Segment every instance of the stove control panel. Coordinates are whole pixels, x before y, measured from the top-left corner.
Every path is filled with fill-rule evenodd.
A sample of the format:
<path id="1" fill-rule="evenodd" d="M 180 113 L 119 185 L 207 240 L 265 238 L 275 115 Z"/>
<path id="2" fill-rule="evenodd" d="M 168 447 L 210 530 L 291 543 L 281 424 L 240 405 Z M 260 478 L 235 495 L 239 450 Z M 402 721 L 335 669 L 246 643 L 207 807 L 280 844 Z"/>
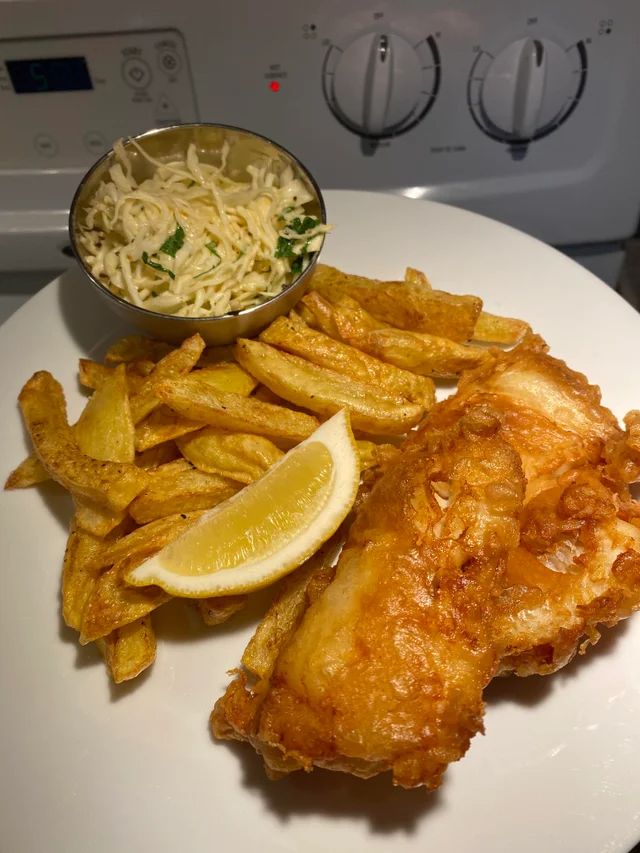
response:
<path id="1" fill-rule="evenodd" d="M 386 191 L 455 204 L 502 220 L 557 245 L 616 242 L 636 231 L 640 196 L 640 112 L 636 107 L 640 81 L 640 1 L 622 0 L 357 0 L 271 0 L 267 3 L 204 3 L 199 0 L 112 0 L 106 5 L 73 0 L 4 0 L 0 5 L 0 239 L 4 209 L 8 228 L 15 228 L 15 211 L 54 218 L 61 234 L 65 227 L 65 209 L 81 174 L 116 138 L 165 124 L 201 120 L 250 128 L 283 144 L 308 166 L 322 187 Z"/>
<path id="2" fill-rule="evenodd" d="M 197 120 L 198 114 L 183 35 L 171 29 L 148 32 L 25 40 L 0 41 L 0 112 L 5 130 L 10 126 L 12 131 L 0 133 L 0 169 L 24 169 L 38 171 L 86 168 L 108 149 L 115 139 L 154 127 Z"/>

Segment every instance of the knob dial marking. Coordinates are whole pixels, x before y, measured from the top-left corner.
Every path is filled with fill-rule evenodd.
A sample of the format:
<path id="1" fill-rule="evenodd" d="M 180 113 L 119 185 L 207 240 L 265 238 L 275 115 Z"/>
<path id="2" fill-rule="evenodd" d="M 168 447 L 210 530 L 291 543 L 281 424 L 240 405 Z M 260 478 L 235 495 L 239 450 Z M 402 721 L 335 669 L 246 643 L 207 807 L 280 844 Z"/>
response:
<path id="1" fill-rule="evenodd" d="M 433 105 L 440 85 L 440 58 L 435 39 L 431 36 L 412 45 L 403 37 L 392 31 L 363 33 L 344 47 L 332 45 L 326 55 L 323 70 L 323 87 L 326 100 L 334 115 L 344 126 L 368 139 L 383 139 L 403 133 L 416 125 Z"/>
<path id="2" fill-rule="evenodd" d="M 486 51 L 479 51 L 470 74 L 467 93 L 469 107 L 476 124 L 491 138 L 514 145 L 525 144 L 545 136 L 557 129 L 571 114 L 579 102 L 586 82 L 587 66 L 586 49 L 582 41 L 566 49 L 547 39 L 524 38 L 513 42 L 495 56 Z"/>

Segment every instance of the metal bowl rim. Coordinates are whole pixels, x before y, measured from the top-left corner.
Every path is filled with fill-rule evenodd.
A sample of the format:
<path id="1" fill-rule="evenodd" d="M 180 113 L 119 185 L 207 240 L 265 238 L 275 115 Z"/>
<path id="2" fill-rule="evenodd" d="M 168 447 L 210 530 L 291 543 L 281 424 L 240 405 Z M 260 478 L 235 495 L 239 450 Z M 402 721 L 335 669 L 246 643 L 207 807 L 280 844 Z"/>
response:
<path id="1" fill-rule="evenodd" d="M 85 274 L 96 288 L 115 302 L 144 316 L 153 317 L 161 317 L 171 322 L 210 323 L 220 322 L 229 318 L 244 317 L 272 304 L 306 278 L 315 265 L 325 240 L 313 255 L 309 265 L 278 293 L 257 305 L 216 316 L 196 317 L 187 317 L 167 314 L 138 306 L 112 292 L 109 288 L 93 276 L 82 257 L 76 241 L 75 224 L 78 200 L 84 187 L 91 176 L 114 152 L 113 146 L 91 166 L 81 179 L 75 192 L 71 203 L 68 220 L 68 228 L 71 247 L 75 257 Z M 125 141 L 132 140 L 138 141 L 150 136 L 160 134 L 166 131 L 205 127 L 210 127 L 228 131 L 234 131 L 258 138 L 273 146 L 292 160 L 308 179 L 318 199 L 322 224 L 326 224 L 326 208 L 321 190 L 316 180 L 300 159 L 279 143 L 264 135 L 238 126 L 208 122 L 192 122 L 147 130 L 140 134 L 127 137 Z"/>

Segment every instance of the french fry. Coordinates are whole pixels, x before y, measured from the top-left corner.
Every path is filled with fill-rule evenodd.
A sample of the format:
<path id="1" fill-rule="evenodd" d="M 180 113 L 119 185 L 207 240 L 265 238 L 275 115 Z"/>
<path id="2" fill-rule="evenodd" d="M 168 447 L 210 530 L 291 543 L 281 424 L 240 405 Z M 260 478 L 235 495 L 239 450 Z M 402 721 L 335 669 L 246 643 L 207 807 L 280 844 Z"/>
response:
<path id="1" fill-rule="evenodd" d="M 347 342 L 360 339 L 370 332 L 389 327 L 378 321 L 350 297 L 344 296 L 331 302 L 318 292 L 312 291 L 305 295 L 296 307 L 296 311 L 302 310 L 301 317 L 309 326 L 319 330 L 328 336 L 337 340 Z"/>
<path id="2" fill-rule="evenodd" d="M 205 348 L 197 364 L 198 368 L 224 363 L 234 363 L 233 352 L 233 345 L 225 345 L 223 346 L 209 346 Z"/>
<path id="3" fill-rule="evenodd" d="M 204 341 L 198 333 L 186 339 L 177 349 L 170 350 L 164 357 L 160 359 L 139 390 L 131 400 L 131 410 L 134 423 L 138 423 L 160 404 L 155 392 L 157 384 L 167 379 L 179 376 L 188 372 L 193 369 L 204 349 Z"/>
<path id="4" fill-rule="evenodd" d="M 50 476 L 36 456 L 32 453 L 22 461 L 9 475 L 4 485 L 4 490 L 18 489 L 30 487 L 50 480 Z"/>
<path id="5" fill-rule="evenodd" d="M 238 339 L 236 346 L 236 356 L 241 364 L 275 393 L 289 401 L 327 417 L 344 408 L 349 409 L 352 427 L 372 434 L 389 435 L 400 435 L 418 423 L 424 415 L 424 407 L 407 401 L 404 397 L 378 391 L 371 386 L 317 366 L 290 354 L 281 352 L 266 344 L 248 339 Z"/>
<path id="6" fill-rule="evenodd" d="M 231 431 L 246 432 L 298 442 L 309 436 L 319 425 L 317 419 L 309 415 L 233 393 L 219 391 L 200 379 L 195 372 L 188 376 L 160 383 L 156 390 L 160 399 L 175 411 L 192 420 Z"/>
<path id="7" fill-rule="evenodd" d="M 483 348 L 458 343 L 450 339 L 422 333 L 407 331 L 384 325 L 377 321 L 352 299 L 343 297 L 333 303 L 329 303 L 316 293 L 311 293 L 303 297 L 303 301 L 315 318 L 320 318 L 326 329 L 330 327 L 326 320 L 327 311 L 331 313 L 332 325 L 341 340 L 379 359 L 395 366 L 421 375 L 444 378 L 457 376 L 464 370 L 479 366 L 489 355 Z"/>
<path id="8" fill-rule="evenodd" d="M 128 397 L 126 373 L 124 365 L 119 365 L 92 394 L 73 429 L 74 437 L 81 451 L 94 459 L 117 462 L 133 462 L 135 457 L 134 440 L 134 429 Z"/>
<path id="9" fill-rule="evenodd" d="M 351 346 L 310 328 L 297 315 L 293 314 L 288 318 L 279 316 L 260 336 L 260 340 L 292 354 L 306 359 L 312 363 L 373 386 L 391 394 L 401 396 L 412 402 L 418 403 L 429 410 L 435 403 L 435 386 L 431 379 L 395 367 L 370 356 Z"/>
<path id="10" fill-rule="evenodd" d="M 198 369 L 194 373 L 198 378 L 220 391 L 231 392 L 245 396 L 249 396 L 257 386 L 256 380 L 237 363 L 220 363 Z"/>
<path id="11" fill-rule="evenodd" d="M 105 372 L 95 386 L 96 390 L 85 407 L 77 424 L 72 427 L 74 437 L 82 452 L 96 459 L 115 461 L 133 461 L 134 455 L 129 441 L 132 424 L 128 423 L 126 395 L 127 381 L 122 373 L 111 368 L 105 368 Z M 44 482 L 51 478 L 35 455 L 31 454 L 10 474 L 5 484 L 5 489 L 24 488 Z M 93 362 L 86 362 L 102 369 L 103 365 L 97 365 Z M 100 407 L 105 407 L 103 411 L 96 411 Z M 92 432 L 92 437 L 88 438 L 88 432 Z M 89 443 L 93 449 L 89 452 Z"/>
<path id="12" fill-rule="evenodd" d="M 55 480 L 65 487 L 76 497 L 107 510 L 117 512 L 123 510 L 146 485 L 147 479 L 146 473 L 132 464 L 100 461 L 92 459 L 80 451 L 67 421 L 65 400 L 61 386 L 48 372 L 42 371 L 33 375 L 25 384 L 19 395 L 19 401 L 23 416 L 37 455 L 43 466 Z"/>
<path id="13" fill-rule="evenodd" d="M 244 484 L 251 483 L 263 474 L 285 454 L 264 436 L 244 433 L 227 433 L 212 427 L 208 427 L 180 438 L 176 442 L 182 455 L 201 471 L 220 475 Z"/>
<path id="14" fill-rule="evenodd" d="M 253 395 L 253 399 L 281 406 L 287 403 L 275 394 L 265 385 L 259 385 Z"/>
<path id="15" fill-rule="evenodd" d="M 259 680 L 269 679 L 281 650 L 298 625 L 310 603 L 331 580 L 334 573 L 332 566 L 343 540 L 341 533 L 337 533 L 317 552 L 293 573 L 287 576 L 281 584 L 278 594 L 258 626 L 244 651 L 242 658 L 242 665 Z"/>
<path id="16" fill-rule="evenodd" d="M 192 513 L 179 513 L 158 519 L 142 526 L 125 535 L 111 541 L 105 542 L 102 548 L 97 550 L 90 560 L 90 567 L 96 571 L 110 566 L 127 559 L 138 561 L 153 555 L 175 539 L 196 521 L 201 515 L 200 511 Z"/>
<path id="17" fill-rule="evenodd" d="M 82 386 L 91 390 L 98 390 L 113 374 L 116 368 L 82 358 L 79 361 L 79 381 Z M 136 393 L 141 389 L 145 378 L 153 368 L 153 362 L 138 362 L 126 365 L 126 374 L 127 388 L 130 394 Z"/>
<path id="18" fill-rule="evenodd" d="M 404 281 L 417 285 L 429 290 L 432 289 L 430 282 L 424 272 L 408 266 L 405 271 Z"/>
<path id="19" fill-rule="evenodd" d="M 135 449 L 140 452 L 145 451 L 171 440 L 200 429 L 205 425 L 201 422 L 194 421 L 178 414 L 166 406 L 161 405 L 135 427 Z"/>
<path id="20" fill-rule="evenodd" d="M 319 263 L 313 273 L 311 287 L 331 301 L 344 295 L 353 298 L 374 317 L 401 329 L 427 333 L 460 342 L 470 340 L 482 307 L 482 301 L 478 296 L 458 295 L 430 289 L 410 281 L 396 282 L 384 282 L 347 274 Z"/>
<path id="21" fill-rule="evenodd" d="M 119 684 L 136 677 L 153 664 L 156 656 L 156 638 L 151 621 L 151 616 L 145 616 L 133 622 L 116 629 L 111 634 L 95 641 L 102 653 L 113 682 Z"/>
<path id="22" fill-rule="evenodd" d="M 131 559 L 125 559 L 99 575 L 88 598 L 83 612 L 80 636 L 80 643 L 84 645 L 90 642 L 107 636 L 116 630 L 146 616 L 166 602 L 172 597 L 158 587 L 153 586 L 133 588 L 127 585 L 124 580 L 126 573 L 139 563 Z"/>
<path id="23" fill-rule="evenodd" d="M 92 592 L 99 573 L 99 568 L 95 568 L 97 557 L 104 546 L 101 540 L 79 529 L 75 517 L 71 522 L 64 558 L 62 581 L 62 613 L 65 624 L 79 632 L 84 608 Z"/>
<path id="24" fill-rule="evenodd" d="M 173 441 L 166 441 L 136 454 L 135 464 L 144 469 L 153 469 L 176 459 L 180 456 L 178 448 Z"/>
<path id="25" fill-rule="evenodd" d="M 241 594 L 212 598 L 198 599 L 194 602 L 204 624 L 211 626 L 215 626 L 224 623 L 232 616 L 244 608 L 248 599 L 248 595 Z"/>
<path id="26" fill-rule="evenodd" d="M 385 329 L 370 332 L 361 344 L 365 351 L 394 365 L 420 374 L 443 378 L 456 377 L 465 370 L 476 367 L 486 360 L 488 354 L 479 348 L 456 343 L 447 339 L 420 333 L 410 333 L 394 329 Z"/>
<path id="27" fill-rule="evenodd" d="M 174 349 L 170 344 L 136 335 L 131 335 L 120 339 L 110 346 L 105 356 L 105 362 L 112 364 L 116 364 L 124 362 L 132 362 L 141 360 L 158 361 Z"/>
<path id="28" fill-rule="evenodd" d="M 149 486 L 129 505 L 129 513 L 138 524 L 144 524 L 166 516 L 208 509 L 227 499 L 237 492 L 240 487 L 238 483 L 213 474 L 209 474 L 195 469 L 185 460 L 177 460 L 149 472 Z"/>
<path id="29" fill-rule="evenodd" d="M 97 537 L 104 538 L 122 523 L 127 518 L 125 510 L 117 511 L 108 510 L 80 498 L 74 495 L 75 515 L 77 527 Z"/>
<path id="30" fill-rule="evenodd" d="M 531 330 L 530 324 L 518 319 L 495 315 L 483 311 L 479 316 L 473 334 L 473 339 L 477 341 L 510 345 L 518 344 Z"/>

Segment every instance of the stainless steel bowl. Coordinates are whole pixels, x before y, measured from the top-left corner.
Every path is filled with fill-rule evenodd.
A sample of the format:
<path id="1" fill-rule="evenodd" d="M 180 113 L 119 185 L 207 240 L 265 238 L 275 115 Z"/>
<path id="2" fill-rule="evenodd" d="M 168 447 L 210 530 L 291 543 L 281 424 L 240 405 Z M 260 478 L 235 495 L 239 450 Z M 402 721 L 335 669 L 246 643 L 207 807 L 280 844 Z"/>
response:
<path id="1" fill-rule="evenodd" d="M 115 160 L 115 153 L 110 149 L 83 177 L 72 201 L 69 220 L 70 241 L 76 257 L 87 278 L 107 304 L 120 318 L 151 336 L 173 342 L 180 341 L 197 331 L 209 345 L 227 345 L 239 337 L 250 337 L 262 330 L 278 316 L 288 312 L 305 293 L 319 252 L 315 253 L 308 267 L 277 295 L 256 306 L 216 317 L 194 318 L 172 316 L 136 306 L 116 295 L 92 275 L 86 264 L 78 237 L 88 203 L 102 181 L 108 178 L 108 173 Z M 125 141 L 125 148 L 131 159 L 134 177 L 140 181 L 152 175 L 152 167 L 131 143 L 132 138 L 152 157 L 162 160 L 169 160 L 185 153 L 190 143 L 195 143 L 199 157 L 203 162 L 218 164 L 224 141 L 229 142 L 228 175 L 237 180 L 247 180 L 246 166 L 266 159 L 270 159 L 277 170 L 290 166 L 311 192 L 314 200 L 306 206 L 309 214 L 326 223 L 326 210 L 320 190 L 313 177 L 300 161 L 284 148 L 265 137 L 243 129 L 226 125 L 201 123 L 180 125 L 148 131 Z"/>

